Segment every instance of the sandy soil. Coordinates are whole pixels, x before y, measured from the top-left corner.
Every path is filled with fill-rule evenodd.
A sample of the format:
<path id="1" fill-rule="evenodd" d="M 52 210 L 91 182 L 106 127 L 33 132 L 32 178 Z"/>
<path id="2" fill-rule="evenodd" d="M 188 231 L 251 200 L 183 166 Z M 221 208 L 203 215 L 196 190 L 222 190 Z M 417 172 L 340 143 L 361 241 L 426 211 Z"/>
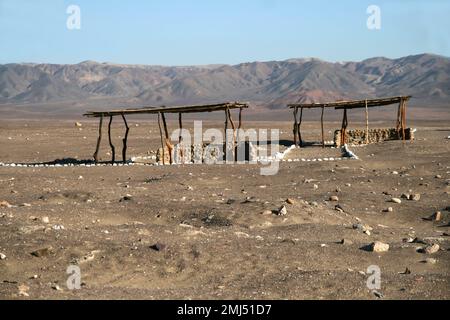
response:
<path id="1" fill-rule="evenodd" d="M 379 299 L 381 293 L 383 299 L 450 299 L 449 213 L 450 197 L 450 130 L 443 122 L 414 123 L 418 130 L 414 143 L 390 142 L 352 149 L 361 159 L 331 162 L 282 162 L 276 176 L 260 176 L 260 165 L 80 167 L 34 168 L 0 167 L 0 201 L 7 201 L 13 207 L 0 207 L 0 252 L 5 256 L 0 262 L 0 298 L 7 299 L 200 299 Z M 65 158 L 87 159 L 92 156 L 97 132 L 96 123 L 84 122 L 81 129 L 74 127 L 74 121 L 43 122 L 33 121 L 0 121 L 0 162 L 42 162 Z M 158 130 L 154 123 L 131 121 L 129 156 L 144 156 L 159 146 Z M 381 268 L 381 289 L 377 290 L 378 297 L 366 286 L 367 268 L 375 264 Z M 283 144 L 287 145 L 291 138 L 290 124 L 282 122 L 245 123 L 247 127 L 281 128 Z M 66 285 L 68 265 L 81 267 L 81 290 L 69 290 Z M 306 140 L 318 140 L 320 129 L 317 123 L 306 123 L 304 133 Z M 391 246 L 386 253 L 367 252 L 363 247 L 379 240 Z M 392 197 L 400 198 L 403 193 L 421 194 L 419 202 L 402 199 L 402 204 L 390 203 Z M 420 253 L 419 249 L 435 243 L 439 244 L 440 250 L 433 254 Z M 356 223 L 366 224 L 373 228 L 369 235 L 352 227 Z M 102 160 L 108 160 L 109 146 L 105 135 L 102 148 Z M 437 211 L 443 213 L 441 222 L 423 220 Z M 328 151 L 311 147 L 303 152 L 308 155 L 323 154 Z M 120 147 L 121 124 L 113 132 L 115 144 Z M 327 122 L 327 138 L 331 140 L 331 132 L 340 124 Z M 283 206 L 287 207 L 287 216 L 269 213 Z M 222 122 L 210 122 L 207 127 L 222 126 Z M 434 258 L 436 263 L 425 263 L 426 258 Z M 338 196 L 339 202 L 329 201 L 331 196 Z M 417 240 L 413 244 L 404 240 L 409 238 Z M 394 212 L 383 212 L 391 206 Z M 341 244 L 342 238 L 350 243 Z"/>

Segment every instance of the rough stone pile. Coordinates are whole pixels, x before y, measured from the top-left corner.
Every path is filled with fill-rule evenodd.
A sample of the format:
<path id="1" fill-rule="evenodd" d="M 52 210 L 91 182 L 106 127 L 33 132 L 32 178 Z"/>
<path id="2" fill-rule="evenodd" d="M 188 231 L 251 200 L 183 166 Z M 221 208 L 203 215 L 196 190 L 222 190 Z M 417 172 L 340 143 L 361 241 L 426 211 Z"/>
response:
<path id="1" fill-rule="evenodd" d="M 399 140 L 399 136 L 395 128 L 388 128 L 384 129 L 369 129 L 369 143 L 377 143 L 385 141 L 394 140 Z M 353 130 L 347 131 L 346 136 L 346 143 L 352 145 L 352 144 L 357 145 L 366 144 L 366 131 L 357 129 L 358 130 Z M 334 134 L 334 141 L 337 146 L 341 145 L 341 130 L 336 130 Z M 414 140 L 414 134 L 412 128 L 407 128 L 405 131 L 406 140 Z M 401 132 L 400 134 L 400 140 L 401 138 Z"/>

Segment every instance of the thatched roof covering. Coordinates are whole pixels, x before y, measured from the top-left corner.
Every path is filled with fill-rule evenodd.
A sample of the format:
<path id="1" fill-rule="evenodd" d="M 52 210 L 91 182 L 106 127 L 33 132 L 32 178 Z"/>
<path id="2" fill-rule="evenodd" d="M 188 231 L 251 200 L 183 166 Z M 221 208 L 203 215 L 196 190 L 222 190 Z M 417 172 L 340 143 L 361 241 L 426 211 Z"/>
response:
<path id="1" fill-rule="evenodd" d="M 84 116 L 91 117 L 98 117 L 105 116 L 103 117 L 137 114 L 147 114 L 170 113 L 197 113 L 206 112 L 223 111 L 229 109 L 238 109 L 248 108 L 248 104 L 244 103 L 234 102 L 227 102 L 225 103 L 202 105 L 174 106 L 170 107 L 160 106 L 162 107 L 146 107 L 140 108 L 128 109 L 105 111 L 89 111 L 84 114 Z"/>
<path id="2" fill-rule="evenodd" d="M 350 101 L 339 101 L 327 103 L 320 103 L 298 104 L 289 104 L 288 107 L 291 108 L 327 108 L 344 109 L 348 109 L 365 108 L 367 102 L 367 107 L 374 107 L 390 105 L 399 103 L 403 100 L 404 101 L 408 101 L 412 96 L 400 96 L 396 97 L 377 99 L 358 100 Z"/>

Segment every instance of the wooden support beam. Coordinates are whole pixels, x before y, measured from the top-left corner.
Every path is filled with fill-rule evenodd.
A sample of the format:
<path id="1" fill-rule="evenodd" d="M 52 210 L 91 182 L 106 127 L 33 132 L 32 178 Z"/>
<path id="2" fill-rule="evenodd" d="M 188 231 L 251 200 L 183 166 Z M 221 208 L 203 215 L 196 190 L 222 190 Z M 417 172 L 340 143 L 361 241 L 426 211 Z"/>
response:
<path id="1" fill-rule="evenodd" d="M 98 155 L 101 142 L 102 136 L 102 131 L 103 119 L 103 115 L 100 116 L 99 125 L 99 133 L 97 141 L 96 149 L 94 155 L 93 155 L 95 163 L 98 163 Z"/>
<path id="2" fill-rule="evenodd" d="M 322 107 L 321 116 L 321 125 L 322 141 L 322 147 L 325 148 L 325 144 L 324 127 L 324 121 L 323 123 L 324 115 L 324 109 L 326 108 Z"/>
<path id="3" fill-rule="evenodd" d="M 243 108 L 239 108 L 239 120 L 238 129 L 239 131 L 242 127 L 242 114 Z"/>
<path id="4" fill-rule="evenodd" d="M 228 140 L 227 134 L 228 126 L 228 117 L 227 110 L 225 110 L 225 129 L 224 127 L 225 135 L 225 142 L 223 147 L 224 157 L 224 161 L 226 161 L 227 160 L 226 155 Z"/>
<path id="5" fill-rule="evenodd" d="M 244 109 L 240 108 L 239 111 L 238 122 L 239 120 L 238 125 L 238 129 L 237 142 L 238 146 L 240 143 L 240 139 L 239 141 L 240 135 L 240 131 L 242 128 L 242 110 Z M 237 151 L 236 153 L 236 161 L 237 159 Z"/>
<path id="6" fill-rule="evenodd" d="M 368 105 L 368 101 L 366 100 L 365 116 L 366 118 L 366 138 L 365 140 L 366 144 L 369 144 L 369 118 Z"/>
<path id="7" fill-rule="evenodd" d="M 123 163 L 127 162 L 126 161 L 127 143 L 127 142 L 129 131 L 130 130 L 126 119 L 124 114 L 121 115 L 124 122 L 126 128 L 125 135 L 123 139 L 123 144 L 122 155 Z"/>
<path id="8" fill-rule="evenodd" d="M 179 145 L 180 155 L 182 159 L 182 163 L 184 164 L 184 152 L 183 148 L 181 144 L 182 144 L 183 137 L 182 136 L 182 131 L 183 127 L 182 122 L 182 114 L 181 112 L 177 115 L 179 115 L 178 122 L 179 120 L 179 127 L 180 131 L 179 138 Z"/>
<path id="9" fill-rule="evenodd" d="M 163 122 L 165 137 L 165 143 L 168 148 L 169 154 L 169 158 L 170 164 L 173 164 L 173 160 L 172 155 L 173 146 L 170 141 L 167 124 L 166 120 L 165 115 L 164 113 L 161 113 L 162 120 Z"/>
<path id="10" fill-rule="evenodd" d="M 301 127 L 303 115 L 303 112 L 304 108 L 300 108 L 300 117 L 299 119 L 297 132 L 298 134 L 298 139 L 300 147 L 303 147 L 303 142 L 301 134 Z"/>
<path id="11" fill-rule="evenodd" d="M 235 154 L 235 161 L 237 161 L 236 143 L 236 128 L 233 120 L 232 117 L 230 109 L 227 109 L 227 114 L 231 125 L 233 130 L 233 151 Z"/>
<path id="12" fill-rule="evenodd" d="M 162 164 L 165 165 L 165 148 L 163 136 L 161 124 L 161 113 L 158 113 L 158 121 L 160 136 L 161 140 L 162 156 Z"/>
<path id="13" fill-rule="evenodd" d="M 403 103 L 403 99 L 402 101 L 401 99 L 398 107 L 397 116 L 396 127 L 398 139 L 400 139 L 400 134 L 401 120 L 401 111 Z"/>
<path id="14" fill-rule="evenodd" d="M 346 130 L 348 125 L 347 114 L 347 110 L 345 107 L 344 111 L 342 124 L 341 131 L 341 146 L 345 145 L 346 143 Z"/>
<path id="15" fill-rule="evenodd" d="M 179 127 L 180 131 L 179 138 L 179 143 L 183 142 L 182 141 L 182 134 L 181 132 L 183 128 L 182 121 L 182 113 L 177 114 L 179 115 L 178 122 L 179 120 Z"/>
<path id="16" fill-rule="evenodd" d="M 406 106 L 407 102 L 406 101 L 402 99 L 403 101 L 402 118 L 402 135 L 403 141 L 406 141 L 406 135 L 405 130 L 406 132 Z"/>
<path id="17" fill-rule="evenodd" d="M 110 118 L 108 126 L 108 134 L 109 144 L 111 148 L 112 158 L 111 163 L 115 164 L 115 147 L 112 142 L 111 131 L 111 127 L 113 119 L 113 116 L 110 116 Z"/>
<path id="18" fill-rule="evenodd" d="M 298 145 L 297 136 L 298 125 L 297 118 L 298 109 L 299 108 L 295 107 L 293 112 L 294 118 L 293 135 L 294 133 L 294 144 L 297 148 Z"/>

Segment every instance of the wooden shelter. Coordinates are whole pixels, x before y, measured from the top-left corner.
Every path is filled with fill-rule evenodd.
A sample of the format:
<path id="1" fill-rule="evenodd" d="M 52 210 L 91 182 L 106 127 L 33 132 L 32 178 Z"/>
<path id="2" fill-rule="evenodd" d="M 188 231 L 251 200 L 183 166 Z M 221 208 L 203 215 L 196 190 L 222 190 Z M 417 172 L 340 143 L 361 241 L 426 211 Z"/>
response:
<path id="1" fill-rule="evenodd" d="M 177 106 L 167 107 L 163 106 L 159 107 L 148 107 L 129 109 L 105 111 L 88 111 L 83 115 L 87 117 L 100 118 L 99 123 L 99 133 L 95 152 L 93 156 L 95 161 L 98 162 L 98 155 L 102 137 L 103 118 L 109 117 L 108 132 L 109 143 L 112 151 L 112 163 L 115 163 L 115 148 L 112 142 L 111 133 L 111 126 L 114 117 L 120 116 L 124 122 L 126 128 L 125 135 L 123 139 L 122 160 L 126 162 L 127 141 L 129 132 L 129 127 L 126 119 L 126 115 L 148 114 L 157 114 L 163 154 L 163 165 L 164 163 L 164 151 L 166 146 L 169 151 L 169 160 L 171 164 L 173 163 L 172 154 L 173 146 L 170 141 L 166 118 L 166 114 L 178 114 L 179 129 L 183 129 L 182 120 L 182 114 L 187 113 L 196 113 L 224 111 L 225 115 L 225 134 L 228 128 L 228 123 L 230 123 L 234 134 L 233 146 L 236 142 L 236 131 L 242 128 L 242 110 L 248 108 L 248 104 L 236 102 L 227 102 L 218 104 L 200 105 Z M 239 109 L 238 122 L 237 129 L 232 118 L 230 110 Z M 183 139 L 180 135 L 179 142 Z"/>
<path id="2" fill-rule="evenodd" d="M 292 104 L 287 105 L 289 108 L 294 110 L 294 127 L 293 131 L 294 135 L 294 142 L 296 146 L 302 146 L 301 130 L 301 126 L 303 114 L 303 109 L 322 108 L 321 116 L 322 146 L 325 147 L 324 128 L 324 112 L 325 108 L 333 108 L 336 110 L 343 110 L 343 117 L 341 131 L 341 142 L 345 145 L 346 137 L 346 132 L 348 125 L 347 110 L 352 109 L 359 109 L 364 108 L 366 112 L 366 142 L 368 142 L 369 126 L 369 108 L 399 104 L 397 116 L 396 128 L 399 139 L 401 138 L 405 141 L 406 117 L 406 106 L 411 96 L 401 96 L 395 97 L 378 99 L 346 101 L 339 101 L 327 103 Z M 300 116 L 298 120 L 298 112 L 300 108 Z"/>

